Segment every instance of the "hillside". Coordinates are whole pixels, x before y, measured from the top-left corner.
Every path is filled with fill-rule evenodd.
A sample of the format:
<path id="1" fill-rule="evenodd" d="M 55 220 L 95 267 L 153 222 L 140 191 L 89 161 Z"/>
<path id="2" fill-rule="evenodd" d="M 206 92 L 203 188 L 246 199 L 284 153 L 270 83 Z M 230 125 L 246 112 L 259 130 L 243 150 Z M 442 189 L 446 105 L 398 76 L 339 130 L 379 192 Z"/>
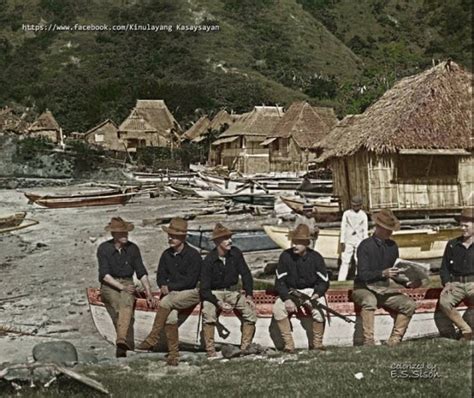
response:
<path id="1" fill-rule="evenodd" d="M 306 99 L 315 104 L 334 106 L 340 116 L 361 111 L 380 95 L 398 78 L 426 67 L 433 58 L 453 57 L 456 61 L 471 65 L 465 49 L 471 44 L 467 1 L 453 0 L 449 8 L 441 1 L 366 0 L 358 3 L 347 0 L 92 0 L 0 0 L 0 105 L 11 105 L 20 110 L 26 105 L 38 113 L 49 107 L 66 131 L 84 131 L 106 118 L 121 122 L 138 98 L 163 98 L 177 119 L 183 124 L 198 117 L 199 113 L 212 111 L 224 107 L 240 113 L 260 103 L 287 105 L 297 99 Z M 77 24 L 115 25 L 138 24 L 171 25 L 174 31 L 61 31 L 55 30 L 35 32 L 25 30 L 24 24 L 73 26 Z M 218 31 L 192 33 L 175 30 L 176 24 L 218 26 Z M 453 25 L 453 15 L 458 23 Z"/>

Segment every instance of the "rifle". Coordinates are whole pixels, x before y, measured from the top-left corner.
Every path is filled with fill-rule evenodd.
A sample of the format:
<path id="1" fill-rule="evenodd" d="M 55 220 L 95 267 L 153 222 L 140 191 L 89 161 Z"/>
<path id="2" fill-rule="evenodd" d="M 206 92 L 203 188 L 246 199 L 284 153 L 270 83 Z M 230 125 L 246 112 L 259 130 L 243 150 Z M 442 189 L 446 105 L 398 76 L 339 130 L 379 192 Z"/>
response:
<path id="1" fill-rule="evenodd" d="M 326 312 L 344 320 L 346 322 L 351 323 L 355 323 L 355 321 L 346 316 L 323 304 L 317 301 L 317 299 L 311 299 L 311 297 L 295 289 L 290 289 L 289 291 L 290 295 L 295 302 L 299 306 L 303 306 L 305 301 L 309 301 L 314 308 L 319 308 L 325 310 Z"/>

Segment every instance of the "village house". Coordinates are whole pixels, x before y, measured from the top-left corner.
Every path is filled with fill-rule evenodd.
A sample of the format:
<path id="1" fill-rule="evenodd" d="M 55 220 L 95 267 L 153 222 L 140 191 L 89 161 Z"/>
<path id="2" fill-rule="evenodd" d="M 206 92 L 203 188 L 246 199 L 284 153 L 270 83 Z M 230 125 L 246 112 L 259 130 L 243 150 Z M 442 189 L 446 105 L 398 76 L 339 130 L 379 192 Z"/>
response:
<path id="1" fill-rule="evenodd" d="M 0 110 L 0 131 L 18 134 L 22 134 L 25 133 L 29 126 L 27 121 L 26 121 L 21 117 L 17 116 L 10 107 L 6 107 Z"/>
<path id="2" fill-rule="evenodd" d="M 35 137 L 44 137 L 56 144 L 63 144 L 63 135 L 62 130 L 52 113 L 48 110 L 47 110 L 39 116 L 33 124 L 31 124 L 27 131 L 30 136 Z"/>
<path id="3" fill-rule="evenodd" d="M 323 108 L 313 107 L 306 102 L 295 102 L 289 108 L 284 115 L 279 121 L 267 139 L 260 144 L 263 147 L 267 147 L 269 151 L 269 171 L 274 172 L 290 171 L 292 172 L 307 171 L 310 164 L 315 162 L 316 153 L 309 150 L 323 138 L 327 135 L 337 122 L 337 118 L 332 108 Z"/>
<path id="4" fill-rule="evenodd" d="M 182 136 L 182 139 L 185 140 L 196 142 L 195 139 L 198 142 L 202 140 L 199 138 L 204 138 L 206 134 L 211 123 L 211 122 L 207 116 L 208 115 L 204 115 L 197 120 Z"/>
<path id="5" fill-rule="evenodd" d="M 117 125 L 111 120 L 107 119 L 101 123 L 84 133 L 83 138 L 86 142 L 92 145 L 96 145 L 108 150 L 117 151 L 127 151 L 124 142 L 120 139 L 118 134 L 119 130 Z"/>
<path id="6" fill-rule="evenodd" d="M 264 173 L 269 171 L 269 162 L 268 149 L 260 145 L 270 133 L 283 115 L 283 108 L 274 106 L 256 106 L 252 111 L 244 114 L 212 143 L 210 157 L 213 161 L 213 165 L 222 165 L 234 170 L 247 174 Z"/>
<path id="7" fill-rule="evenodd" d="M 180 126 L 171 113 L 163 100 L 137 100 L 136 106 L 122 123 L 119 127 L 119 137 L 125 144 L 129 152 L 134 152 L 137 148 L 146 147 L 164 147 L 172 149 L 179 147 L 181 139 L 179 134 L 181 130 Z"/>
<path id="8" fill-rule="evenodd" d="M 318 161 L 329 165 L 333 173 L 334 194 L 340 196 L 344 209 L 350 207 L 350 197 L 361 194 L 365 199 L 368 211 L 390 208 L 400 213 L 411 214 L 415 213 L 428 214 L 458 211 L 461 207 L 472 204 L 472 193 L 474 189 L 474 161 L 472 153 L 473 122 L 472 117 L 472 75 L 453 62 L 447 61 L 417 75 L 402 79 L 361 115 L 345 117 L 315 149 L 323 151 Z"/>

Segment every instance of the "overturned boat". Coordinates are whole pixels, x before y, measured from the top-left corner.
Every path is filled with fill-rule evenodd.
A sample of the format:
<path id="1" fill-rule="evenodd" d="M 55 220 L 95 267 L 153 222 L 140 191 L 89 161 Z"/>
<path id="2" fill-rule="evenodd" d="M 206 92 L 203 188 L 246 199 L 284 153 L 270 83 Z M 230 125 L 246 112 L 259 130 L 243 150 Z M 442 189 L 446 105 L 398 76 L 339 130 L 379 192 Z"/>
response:
<path id="1" fill-rule="evenodd" d="M 444 336 L 452 335 L 454 331 L 451 324 L 443 314 L 435 309 L 442 288 L 420 288 L 402 291 L 416 301 L 417 308 L 406 333 L 405 339 L 413 339 L 443 335 Z M 359 310 L 351 300 L 351 289 L 331 289 L 326 294 L 328 307 L 352 319 L 355 323 L 347 323 L 339 318 L 331 316 L 324 335 L 325 345 L 348 346 L 362 342 L 362 322 L 359 315 Z M 275 347 L 281 349 L 283 344 L 276 322 L 272 316 L 272 308 L 276 298 L 275 291 L 254 291 L 254 298 L 258 317 L 254 342 L 265 347 Z M 99 289 L 90 288 L 86 291 L 93 321 L 101 336 L 113 345 L 116 335 L 112 321 L 101 299 Z M 184 346 L 204 347 L 200 322 L 200 304 L 195 307 L 179 313 L 180 343 Z M 222 312 L 216 328 L 216 343 L 240 345 L 241 323 L 238 316 L 232 312 Z M 145 298 L 137 298 L 135 307 L 134 340 L 136 344 L 144 340 L 151 330 L 155 315 L 155 310 L 148 307 Z M 292 317 L 293 336 L 296 348 L 307 348 L 312 332 L 312 317 L 302 312 L 300 318 Z M 393 326 L 393 314 L 379 308 L 375 313 L 375 338 L 378 342 L 387 339 Z M 458 305 L 458 311 L 466 317 L 472 316 L 472 308 L 468 309 L 468 304 L 466 300 Z"/>

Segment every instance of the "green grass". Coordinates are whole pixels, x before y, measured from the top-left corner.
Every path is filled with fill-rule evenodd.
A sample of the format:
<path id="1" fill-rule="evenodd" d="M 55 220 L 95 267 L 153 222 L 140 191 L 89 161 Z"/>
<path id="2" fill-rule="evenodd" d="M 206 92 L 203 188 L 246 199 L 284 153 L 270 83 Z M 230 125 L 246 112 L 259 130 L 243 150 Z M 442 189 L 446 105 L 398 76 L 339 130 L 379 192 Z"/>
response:
<path id="1" fill-rule="evenodd" d="M 177 368 L 167 368 L 163 361 L 139 360 L 123 365 L 100 367 L 96 365 L 83 368 L 82 372 L 103 383 L 115 397 L 150 397 L 155 396 L 178 397 L 311 397 L 349 397 L 353 396 L 378 397 L 434 397 L 438 396 L 469 397 L 471 390 L 471 348 L 458 342 L 441 339 L 434 339 L 408 342 L 392 349 L 382 346 L 364 348 L 346 347 L 331 347 L 324 354 L 302 351 L 296 356 L 280 355 L 264 359 L 241 358 L 225 362 L 208 363 L 205 359 L 193 365 L 183 363 Z M 70 383 L 63 383 L 59 386 L 55 384 L 48 389 L 47 397 L 94 396 L 89 390 Z M 424 366 L 424 375 L 429 376 L 428 365 L 436 376 L 432 378 L 396 378 L 391 375 L 394 366 L 408 365 Z M 21 396 L 28 397 L 42 397 L 45 391 L 25 389 Z M 363 378 L 359 380 L 353 375 L 363 373 Z"/>

